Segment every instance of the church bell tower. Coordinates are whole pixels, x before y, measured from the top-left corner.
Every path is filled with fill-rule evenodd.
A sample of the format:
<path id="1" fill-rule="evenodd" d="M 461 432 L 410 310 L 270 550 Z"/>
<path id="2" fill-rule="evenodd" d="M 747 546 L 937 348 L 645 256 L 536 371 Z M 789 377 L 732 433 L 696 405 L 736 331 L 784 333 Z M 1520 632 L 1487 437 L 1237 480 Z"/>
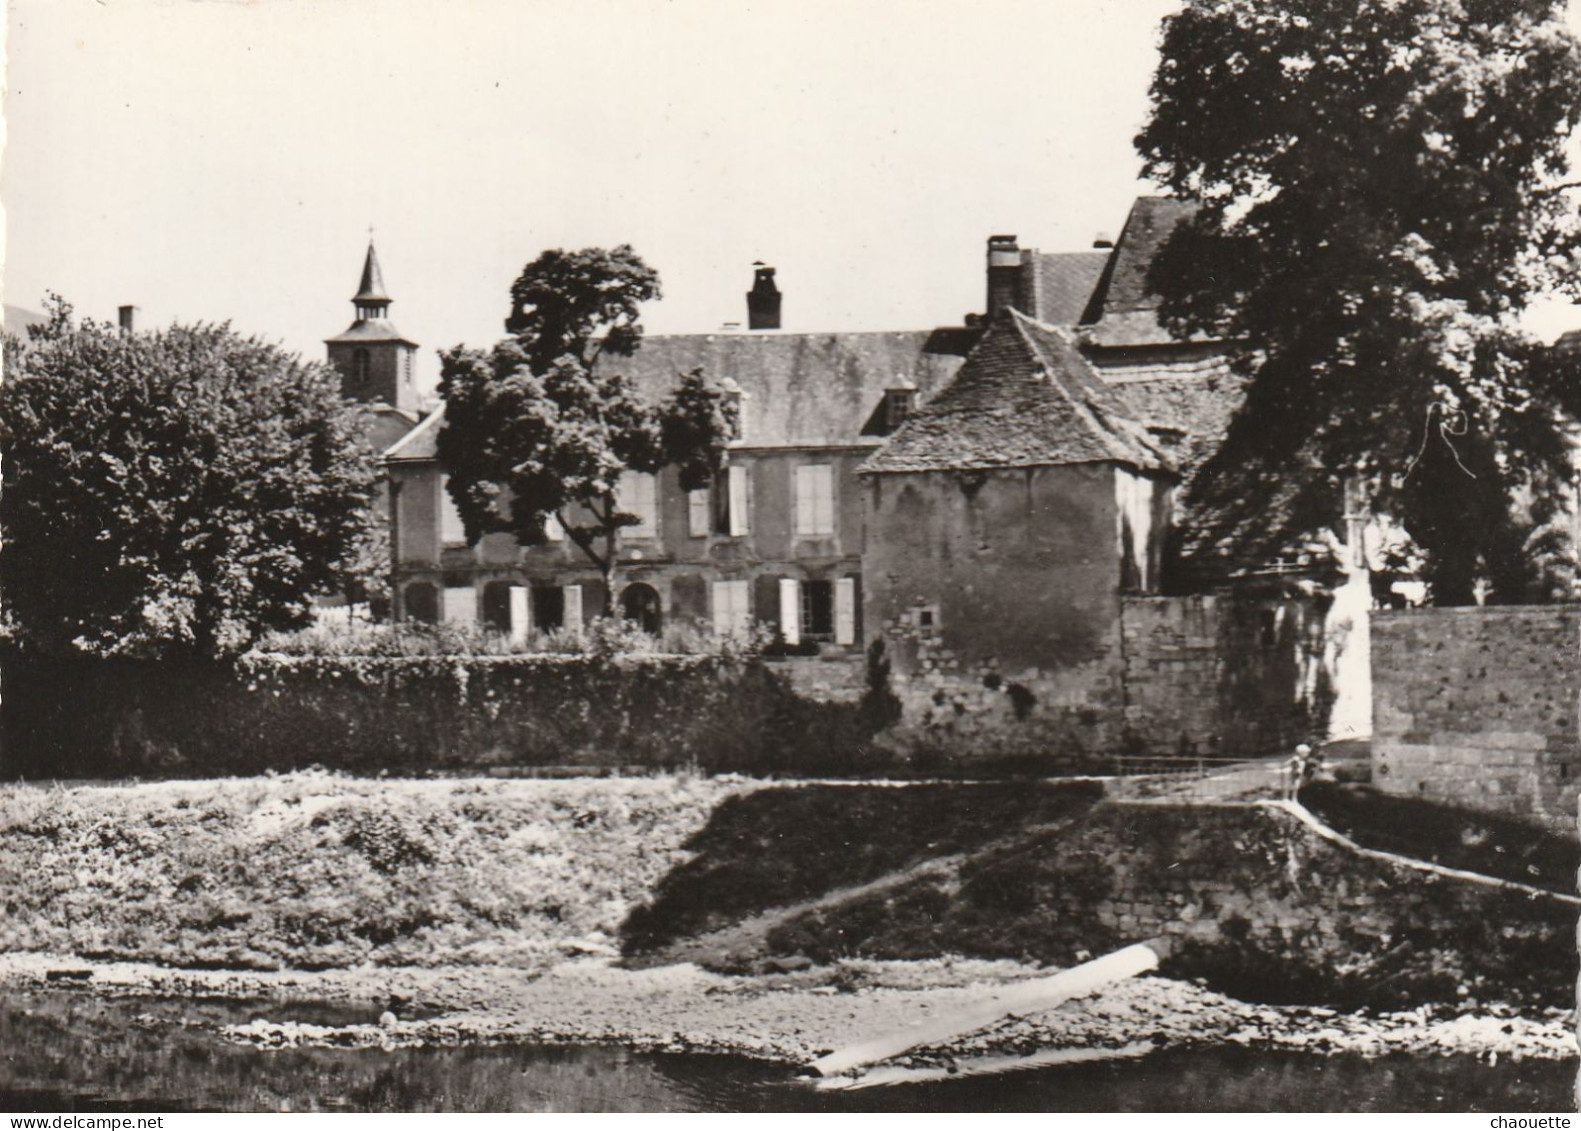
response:
<path id="1" fill-rule="evenodd" d="M 356 318 L 347 330 L 326 340 L 328 360 L 340 373 L 343 396 L 369 404 L 384 404 L 404 412 L 416 413 L 419 409 L 414 367 L 417 344 L 403 337 L 387 316 L 392 300 L 386 292 L 376 251 L 370 239 L 357 294 L 353 298 Z"/>

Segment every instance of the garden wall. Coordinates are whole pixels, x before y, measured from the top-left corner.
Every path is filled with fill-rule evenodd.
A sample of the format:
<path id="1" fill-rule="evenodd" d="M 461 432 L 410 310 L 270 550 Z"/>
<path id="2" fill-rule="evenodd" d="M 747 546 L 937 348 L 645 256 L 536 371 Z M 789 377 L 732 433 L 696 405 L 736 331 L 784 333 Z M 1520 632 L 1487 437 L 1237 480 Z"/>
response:
<path id="1" fill-rule="evenodd" d="M 1556 831 L 1574 835 L 1578 791 L 1581 787 L 1581 748 L 1577 742 L 1578 703 L 1581 699 L 1581 606 L 1550 605 L 1525 607 L 1428 608 L 1374 613 L 1372 623 L 1374 716 L 1373 785 L 1380 790 L 1467 807 L 1500 811 L 1534 820 Z"/>
<path id="2" fill-rule="evenodd" d="M 389 657 L 248 656 L 233 666 L 198 663 L 77 660 L 8 659 L 0 715 L 0 772 L 12 779 L 245 774 L 319 766 L 362 773 L 566 768 L 588 773 L 695 766 L 703 771 L 840 773 L 864 768 L 869 727 L 861 702 L 815 702 L 801 697 L 763 665 L 702 656 L 604 657 L 576 655 Z"/>
<path id="3" fill-rule="evenodd" d="M 900 721 L 883 739 L 915 760 L 983 768 L 998 765 L 1044 770 L 1116 767 L 1116 760 L 1179 755 L 1236 758 L 1286 751 L 1298 741 L 1324 735 L 1334 691 L 1324 652 L 1329 631 L 1326 600 L 1279 596 L 1122 597 L 1113 623 L 1080 663 L 1041 666 L 1015 665 L 995 655 L 974 663 L 952 649 L 943 633 L 897 622 L 885 625 L 886 638 L 904 642 L 910 662 L 905 672 L 898 663 L 891 685 L 900 705 Z"/>

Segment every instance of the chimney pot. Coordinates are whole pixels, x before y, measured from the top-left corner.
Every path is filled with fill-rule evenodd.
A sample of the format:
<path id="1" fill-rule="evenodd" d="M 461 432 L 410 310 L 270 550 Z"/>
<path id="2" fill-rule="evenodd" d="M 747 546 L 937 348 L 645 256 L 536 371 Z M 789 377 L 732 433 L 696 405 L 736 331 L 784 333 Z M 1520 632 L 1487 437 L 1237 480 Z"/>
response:
<path id="1" fill-rule="evenodd" d="M 1023 265 L 1030 261 L 1028 255 L 1019 248 L 1017 235 L 991 235 L 987 242 L 987 270 L 986 319 L 991 322 L 1007 307 L 1024 308 Z"/>
<path id="2" fill-rule="evenodd" d="M 749 330 L 776 330 L 781 329 L 782 296 L 775 281 L 775 267 L 764 265 L 761 261 L 754 261 L 754 283 L 747 296 Z"/>
<path id="3" fill-rule="evenodd" d="M 132 334 L 135 330 L 135 320 L 140 308 L 134 305 L 121 305 L 118 309 L 118 320 L 121 333 L 126 334 Z"/>

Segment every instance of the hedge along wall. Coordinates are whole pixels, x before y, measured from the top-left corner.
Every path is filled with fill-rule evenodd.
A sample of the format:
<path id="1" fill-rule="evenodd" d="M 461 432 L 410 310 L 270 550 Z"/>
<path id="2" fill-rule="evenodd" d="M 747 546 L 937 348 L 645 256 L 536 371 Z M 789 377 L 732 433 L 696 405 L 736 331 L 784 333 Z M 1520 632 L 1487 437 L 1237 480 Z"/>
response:
<path id="1" fill-rule="evenodd" d="M 306 657 L 247 656 L 233 666 L 194 663 L 7 658 L 0 718 L 0 769 L 9 778 L 246 774 L 316 765 L 355 772 L 489 769 L 493 767 L 570 767 L 593 772 L 633 767 L 661 769 L 694 765 L 706 771 L 835 773 L 863 767 L 869 729 L 862 703 L 815 703 L 801 698 L 763 665 L 692 656 L 602 658 L 552 655 L 484 657 Z"/>

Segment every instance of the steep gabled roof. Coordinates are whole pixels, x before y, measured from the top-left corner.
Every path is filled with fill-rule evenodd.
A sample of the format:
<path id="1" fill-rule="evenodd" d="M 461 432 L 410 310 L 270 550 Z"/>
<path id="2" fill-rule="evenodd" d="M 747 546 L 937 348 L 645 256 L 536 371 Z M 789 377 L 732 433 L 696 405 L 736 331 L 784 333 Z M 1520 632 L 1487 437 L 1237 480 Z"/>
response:
<path id="1" fill-rule="evenodd" d="M 1097 250 L 1059 253 L 1031 252 L 1024 269 L 1030 273 L 1031 293 L 1028 312 L 1039 321 L 1058 326 L 1074 326 L 1081 320 L 1110 259 L 1110 252 Z"/>
<path id="2" fill-rule="evenodd" d="M 863 473 L 988 469 L 1115 461 L 1143 470 L 1170 470 L 1169 462 L 1133 420 L 1074 344 L 1068 332 L 1009 309 L 998 318 L 944 391 L 910 416 L 889 442 L 862 465 Z"/>
<path id="3" fill-rule="evenodd" d="M 747 447 L 842 446 L 873 443 L 860 432 L 887 389 L 902 381 L 915 384 L 920 401 L 935 393 L 960 367 L 969 344 L 959 335 L 946 331 L 819 333 L 747 332 L 645 336 L 633 357 L 600 357 L 599 370 L 627 374 L 651 402 L 665 397 L 683 375 L 699 365 L 714 380 L 732 379 L 742 390 L 742 443 Z"/>
<path id="4" fill-rule="evenodd" d="M 1084 343 L 1100 347 L 1131 347 L 1167 344 L 1178 342 L 1158 320 L 1158 297 L 1149 284 L 1149 274 L 1157 255 L 1177 226 L 1197 214 L 1197 204 L 1164 196 L 1142 196 L 1135 201 L 1120 236 L 1081 320 L 1085 328 Z"/>

